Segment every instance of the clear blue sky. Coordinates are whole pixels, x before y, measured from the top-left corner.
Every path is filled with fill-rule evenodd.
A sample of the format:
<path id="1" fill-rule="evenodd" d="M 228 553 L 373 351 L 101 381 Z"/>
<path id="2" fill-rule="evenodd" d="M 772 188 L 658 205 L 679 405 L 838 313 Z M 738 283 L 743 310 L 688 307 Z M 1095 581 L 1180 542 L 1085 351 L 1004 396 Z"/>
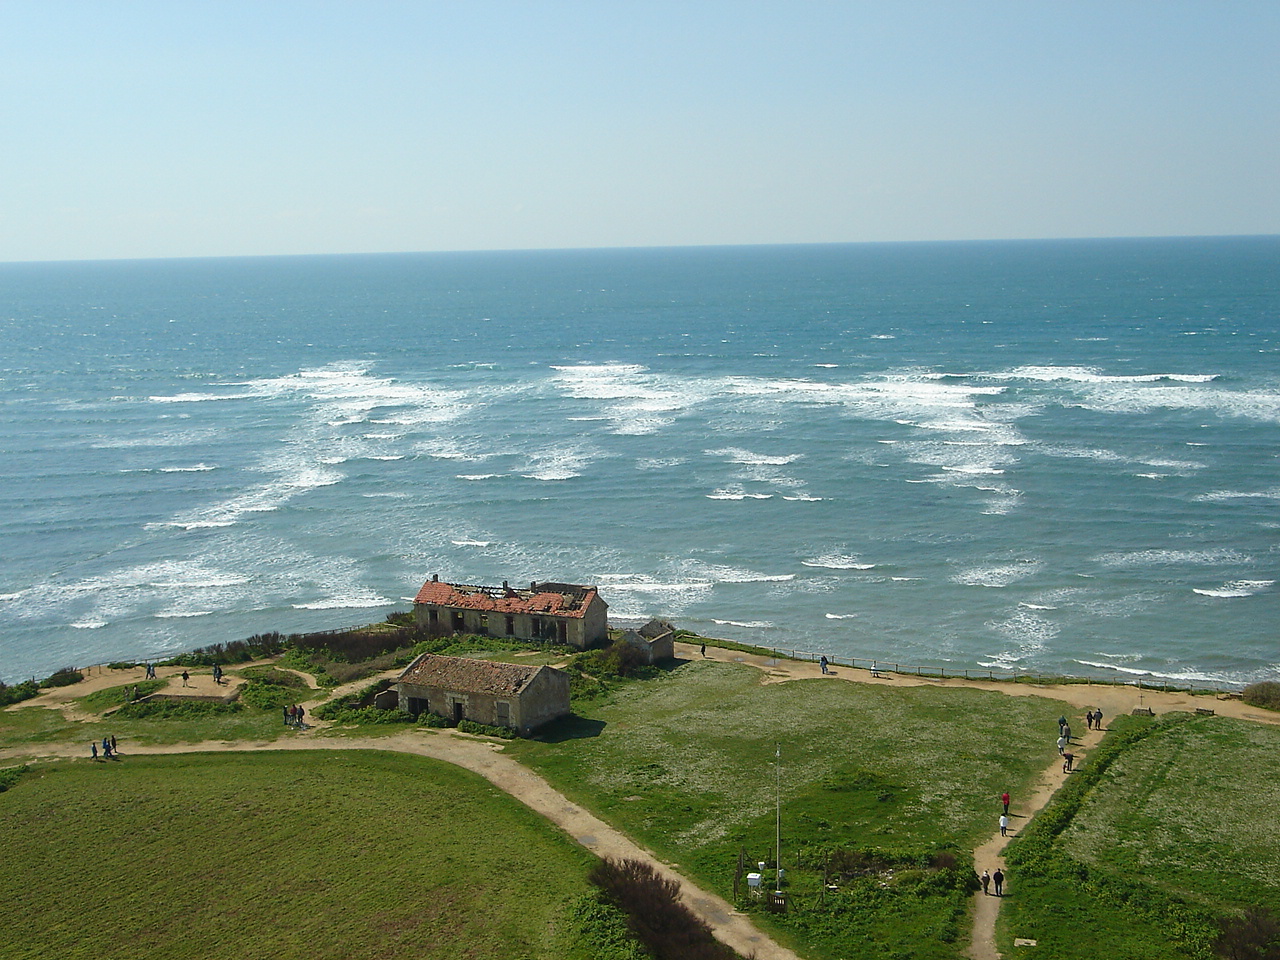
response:
<path id="1" fill-rule="evenodd" d="M 238 0 L 2 0 L 0 9 L 0 261 L 256 254 L 996 238 L 1280 233 L 1280 3 L 1275 0 L 966 0 L 847 2 L 460 0 L 453 2 Z"/>

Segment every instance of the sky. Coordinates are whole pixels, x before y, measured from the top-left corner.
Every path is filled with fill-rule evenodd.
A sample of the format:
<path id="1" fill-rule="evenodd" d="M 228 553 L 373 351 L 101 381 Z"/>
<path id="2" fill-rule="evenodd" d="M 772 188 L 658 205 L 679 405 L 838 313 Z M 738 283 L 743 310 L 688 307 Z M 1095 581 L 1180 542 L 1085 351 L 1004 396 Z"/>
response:
<path id="1" fill-rule="evenodd" d="M 0 261 L 503 249 L 1280 233 L 1280 4 L 1273 0 L 866 0 L 678 0 L 414 0 L 162 0 L 0 0 Z"/>

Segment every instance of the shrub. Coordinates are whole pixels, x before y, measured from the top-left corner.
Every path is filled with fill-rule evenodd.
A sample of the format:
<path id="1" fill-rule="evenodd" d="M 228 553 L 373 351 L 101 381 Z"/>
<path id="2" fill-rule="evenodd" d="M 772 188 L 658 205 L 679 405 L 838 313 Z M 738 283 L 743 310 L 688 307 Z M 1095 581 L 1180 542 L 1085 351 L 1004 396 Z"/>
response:
<path id="1" fill-rule="evenodd" d="M 41 687 L 59 687 L 71 685 L 80 682 L 84 679 L 83 673 L 74 667 L 62 667 L 40 683 Z"/>
<path id="2" fill-rule="evenodd" d="M 516 731 L 506 727 L 487 725 L 468 720 L 462 720 L 456 725 L 459 731 L 476 735 L 489 736 L 504 739 L 515 739 L 517 735 Z"/>
<path id="3" fill-rule="evenodd" d="M 34 681 L 28 680 L 12 686 L 0 682 L 0 706 L 5 706 L 35 697 L 39 692 L 39 687 Z"/>
<path id="4" fill-rule="evenodd" d="M 429 711 L 424 711 L 417 716 L 417 725 L 430 728 L 446 728 L 451 725 L 447 719 Z"/>
<path id="5" fill-rule="evenodd" d="M 343 706 L 336 709 L 317 708 L 312 714 L 318 718 L 344 724 L 396 724 L 413 723 L 415 718 L 403 710 L 385 710 L 372 707 L 357 707 Z"/>
<path id="6" fill-rule="evenodd" d="M 1280 960 L 1280 923 L 1264 908 L 1252 907 L 1247 909 L 1242 917 L 1232 917 L 1221 920 L 1221 932 L 1214 944 L 1215 954 L 1227 960 Z"/>
<path id="7" fill-rule="evenodd" d="M 584 955 L 594 960 L 648 960 L 649 954 L 641 948 L 629 930 L 625 913 L 595 894 L 586 894 L 573 902 L 569 912 L 569 924 L 574 933 L 576 941 L 590 951 Z"/>
<path id="8" fill-rule="evenodd" d="M 1272 681 L 1263 681 L 1246 686 L 1242 694 L 1243 700 L 1250 705 L 1275 710 L 1280 710 L 1280 682 Z"/>
<path id="9" fill-rule="evenodd" d="M 736 960 L 738 955 L 730 948 L 713 938 L 709 925 L 690 911 L 679 899 L 678 881 L 663 878 L 651 864 L 634 860 L 604 859 L 593 869 L 587 878 L 600 889 L 608 901 L 626 913 L 631 930 L 658 960 Z"/>
<path id="10" fill-rule="evenodd" d="M 27 773 L 29 768 L 24 764 L 19 766 L 0 770 L 0 793 L 4 792 L 16 785 L 23 775 Z"/>
<path id="11" fill-rule="evenodd" d="M 162 700 L 150 700 L 125 704 L 116 711 L 114 716 L 119 718 L 161 720 L 177 719 L 181 720 L 202 719 L 213 715 L 238 713 L 242 710 L 241 704 L 191 700 L 184 701 Z"/>

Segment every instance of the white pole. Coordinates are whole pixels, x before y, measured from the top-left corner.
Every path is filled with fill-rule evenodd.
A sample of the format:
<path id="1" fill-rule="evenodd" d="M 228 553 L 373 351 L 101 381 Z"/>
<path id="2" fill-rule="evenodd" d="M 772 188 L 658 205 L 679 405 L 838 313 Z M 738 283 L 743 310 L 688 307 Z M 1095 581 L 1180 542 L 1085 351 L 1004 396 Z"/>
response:
<path id="1" fill-rule="evenodd" d="M 776 761 L 776 881 L 775 885 L 776 893 L 780 894 L 781 878 L 780 835 L 780 746 L 776 745 L 775 755 Z"/>

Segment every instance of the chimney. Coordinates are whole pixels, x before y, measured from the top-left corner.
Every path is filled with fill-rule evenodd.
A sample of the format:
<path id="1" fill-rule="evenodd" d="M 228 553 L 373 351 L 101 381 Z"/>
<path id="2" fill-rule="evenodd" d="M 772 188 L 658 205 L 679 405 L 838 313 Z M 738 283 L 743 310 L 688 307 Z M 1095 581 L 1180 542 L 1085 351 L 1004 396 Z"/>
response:
<path id="1" fill-rule="evenodd" d="M 438 582 L 439 580 L 438 574 L 433 574 L 432 578 L 432 582 Z"/>
<path id="2" fill-rule="evenodd" d="M 509 591 L 509 585 L 508 581 L 504 580 L 502 584 L 503 590 L 505 591 Z"/>
<path id="3" fill-rule="evenodd" d="M 536 592 L 537 588 L 537 584 L 536 581 L 531 581 L 530 586 L 530 590 Z"/>

